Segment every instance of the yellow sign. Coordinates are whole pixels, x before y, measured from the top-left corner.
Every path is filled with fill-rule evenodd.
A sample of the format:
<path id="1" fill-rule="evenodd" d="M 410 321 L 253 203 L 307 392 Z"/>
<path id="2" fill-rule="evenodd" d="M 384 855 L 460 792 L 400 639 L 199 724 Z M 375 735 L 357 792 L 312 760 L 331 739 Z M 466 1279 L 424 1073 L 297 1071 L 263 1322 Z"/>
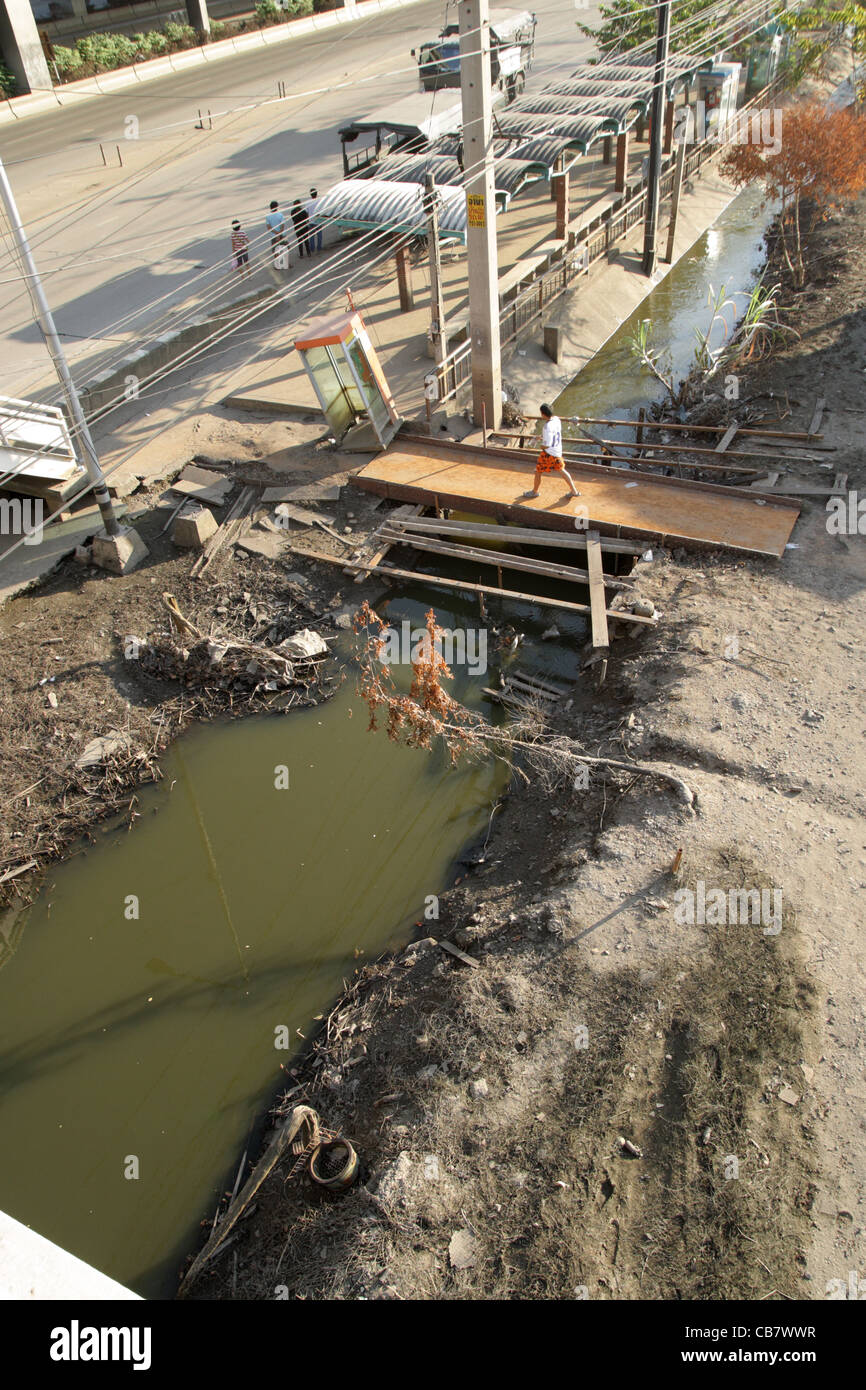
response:
<path id="1" fill-rule="evenodd" d="M 485 211 L 485 197 L 482 195 L 467 195 L 467 223 L 469 227 L 480 228 L 484 228 L 486 224 Z"/>

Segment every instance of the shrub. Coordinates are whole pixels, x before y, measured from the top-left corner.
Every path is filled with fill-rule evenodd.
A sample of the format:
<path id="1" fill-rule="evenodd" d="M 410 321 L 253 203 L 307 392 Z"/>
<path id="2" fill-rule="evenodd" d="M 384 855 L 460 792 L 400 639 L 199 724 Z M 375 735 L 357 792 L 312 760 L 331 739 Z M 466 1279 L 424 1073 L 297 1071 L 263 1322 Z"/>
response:
<path id="1" fill-rule="evenodd" d="M 58 73 L 62 78 L 66 77 L 73 78 L 80 75 L 83 67 L 83 61 L 77 48 L 69 48 L 61 46 L 55 46 L 53 50 L 53 61 Z"/>
<path id="2" fill-rule="evenodd" d="M 212 41 L 219 41 L 227 36 L 227 30 L 228 26 L 224 22 L 216 21 L 212 21 L 210 31 L 210 36 Z"/>
<path id="3" fill-rule="evenodd" d="M 0 61 L 0 96 L 7 98 L 14 95 L 17 89 L 17 85 L 15 77 L 2 61 Z"/>
<path id="4" fill-rule="evenodd" d="M 276 0 L 259 0 L 255 7 L 255 15 L 260 24 L 265 25 L 279 23 L 284 17 L 282 9 L 276 2 Z"/>
<path id="5" fill-rule="evenodd" d="M 170 21 L 163 26 L 163 32 L 169 43 L 184 46 L 189 46 L 195 43 L 196 37 L 194 29 L 190 25 L 180 24 Z"/>

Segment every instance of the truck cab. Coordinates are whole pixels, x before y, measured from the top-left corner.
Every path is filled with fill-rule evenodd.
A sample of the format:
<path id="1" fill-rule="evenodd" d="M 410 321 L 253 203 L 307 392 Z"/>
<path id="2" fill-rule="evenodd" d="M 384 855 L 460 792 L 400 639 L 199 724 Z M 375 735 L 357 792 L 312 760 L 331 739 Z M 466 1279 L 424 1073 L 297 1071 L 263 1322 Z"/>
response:
<path id="1" fill-rule="evenodd" d="M 490 22 L 491 73 L 492 84 L 504 93 L 507 101 L 512 101 L 522 92 L 533 59 L 536 16 L 531 11 L 491 11 Z M 423 43 L 418 50 L 412 50 L 413 56 L 417 56 L 422 87 L 426 91 L 435 91 L 441 88 L 460 88 L 459 25 L 453 23 L 445 26 L 436 39 Z"/>

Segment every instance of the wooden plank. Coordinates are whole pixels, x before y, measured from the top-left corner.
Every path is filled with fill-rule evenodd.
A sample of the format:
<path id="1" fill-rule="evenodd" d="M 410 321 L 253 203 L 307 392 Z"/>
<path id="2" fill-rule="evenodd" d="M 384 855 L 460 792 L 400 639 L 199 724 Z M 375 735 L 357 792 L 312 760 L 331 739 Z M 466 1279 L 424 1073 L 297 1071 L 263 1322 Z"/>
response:
<path id="1" fill-rule="evenodd" d="M 603 569 L 599 533 L 590 530 L 587 534 L 587 555 L 590 585 L 591 614 L 592 624 L 592 644 L 594 649 L 608 649 L 610 645 L 605 602 Z"/>
<path id="2" fill-rule="evenodd" d="M 821 423 L 826 403 L 825 397 L 818 397 L 808 433 L 810 438 L 815 436 L 820 428 Z"/>
<path id="3" fill-rule="evenodd" d="M 377 539 L 386 526 L 396 521 L 407 520 L 420 516 L 425 509 L 425 504 L 405 504 L 396 508 L 380 525 L 370 538 L 370 544 L 376 547 L 369 556 L 364 559 L 369 561 L 367 572 L 362 570 L 354 579 L 355 584 L 361 583 L 367 576 L 368 570 L 376 567 L 387 554 L 394 541 L 388 541 L 383 544 L 377 544 Z M 347 572 L 353 566 L 347 565 Z"/>
<path id="4" fill-rule="evenodd" d="M 725 453 L 730 443 L 738 432 L 739 426 L 736 420 L 727 429 L 719 442 L 716 446 L 716 453 Z"/>
<path id="5" fill-rule="evenodd" d="M 321 524 L 326 527 L 334 520 L 331 516 L 282 500 L 275 508 L 276 514 L 283 515 L 304 525 Z"/>
<path id="6" fill-rule="evenodd" d="M 553 682 L 546 678 L 537 677 L 537 675 L 528 673 L 522 670 L 518 670 L 514 673 L 518 678 L 547 690 L 561 698 L 569 693 L 569 687 Z"/>
<path id="7" fill-rule="evenodd" d="M 524 692 L 544 701 L 556 703 L 560 697 L 545 689 L 530 682 L 522 680 L 517 675 L 508 675 L 504 689 L 514 688 L 520 692 Z"/>
<path id="8" fill-rule="evenodd" d="M 476 969 L 480 968 L 481 962 L 477 959 L 471 956 L 449 941 L 442 939 L 438 943 L 441 948 L 464 964 Z"/>
<path id="9" fill-rule="evenodd" d="M 197 577 L 203 573 L 229 540 L 233 541 L 237 538 L 257 491 L 252 485 L 243 488 L 223 520 L 217 532 L 211 536 L 190 572 L 191 577 Z"/>
<path id="10" fill-rule="evenodd" d="M 466 581 L 452 580 L 439 576 L 430 575 L 383 565 L 373 567 L 350 562 L 346 567 L 351 569 L 368 568 L 373 572 L 392 578 L 407 579 L 417 584 L 438 586 L 450 589 L 481 593 L 510 598 L 544 607 L 552 607 L 587 614 L 592 613 L 589 605 L 539 596 Z M 643 625 L 655 626 L 655 620 L 625 611 L 607 609 L 607 618 Z M 306 553 L 310 558 L 334 562 L 334 557 Z M 292 547 L 296 552 L 298 547 Z"/>
<path id="11" fill-rule="evenodd" d="M 480 523 L 474 524 L 451 520 L 424 518 L 419 520 L 401 521 L 400 526 L 404 531 L 414 533 L 440 533 L 468 539 L 508 540 L 516 544 L 543 547 L 586 549 L 585 533 L 555 533 L 533 528 Z M 637 556 L 642 554 L 644 548 L 632 541 L 621 540 L 605 536 L 601 540 L 602 551 Z"/>
<path id="12" fill-rule="evenodd" d="M 464 545 L 451 545 L 414 533 L 408 533 L 395 530 L 391 535 L 392 544 L 402 544 L 426 552 L 514 570 L 586 585 L 590 579 L 590 572 L 585 569 L 516 556 L 501 551 L 479 549 Z M 631 588 L 634 582 L 605 575 L 602 580 L 610 587 L 618 589 Z M 390 533 L 383 533 L 383 539 Z"/>
<path id="13" fill-rule="evenodd" d="M 723 434 L 726 427 L 722 424 L 694 424 L 646 419 L 642 423 L 644 428 L 679 432 Z M 756 427 L 743 427 L 738 432 L 746 436 L 795 441 L 810 441 L 812 437 L 808 432 L 778 431 Z M 633 419 L 626 419 L 580 416 L 581 421 L 586 423 L 622 427 L 635 427 L 639 422 Z M 541 420 L 541 416 L 526 416 L 523 418 Z M 567 416 L 562 422 L 567 425 L 570 421 Z"/>

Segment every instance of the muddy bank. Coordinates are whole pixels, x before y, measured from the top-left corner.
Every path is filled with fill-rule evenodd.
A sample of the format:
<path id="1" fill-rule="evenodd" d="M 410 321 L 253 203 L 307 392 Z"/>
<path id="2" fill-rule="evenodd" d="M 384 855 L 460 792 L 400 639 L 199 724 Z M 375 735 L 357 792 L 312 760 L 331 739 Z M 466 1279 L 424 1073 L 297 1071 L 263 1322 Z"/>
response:
<path id="1" fill-rule="evenodd" d="M 698 797 L 694 816 L 646 775 L 593 775 L 587 788 L 553 801 L 533 790 L 512 793 L 463 879 L 439 901 L 439 918 L 419 924 L 419 945 L 362 971 L 309 1054 L 296 1064 L 283 1112 L 304 1101 L 355 1143 L 363 1159 L 359 1184 L 345 1197 L 323 1197 L 284 1164 L 262 1189 L 231 1250 L 202 1275 L 191 1296 L 202 1298 L 487 1298 L 815 1299 L 863 1262 L 864 965 L 857 926 L 866 875 L 862 717 L 863 537 L 829 531 L 823 499 L 806 498 L 791 548 L 780 563 L 658 552 L 641 570 L 641 589 L 664 614 L 653 634 L 616 643 L 603 691 L 576 686 L 574 704 L 556 724 L 589 752 L 677 766 Z M 759 402 L 788 429 L 808 429 L 818 392 L 826 398 L 825 441 L 836 446 L 831 465 L 863 489 L 866 210 L 863 204 L 819 229 L 813 251 L 827 266 L 790 310 L 801 337 L 783 353 L 741 375 L 741 399 Z M 471 969 L 424 938 L 452 939 L 479 962 Z M 736 915 L 741 892 L 763 893 L 768 914 Z M 722 917 L 694 909 L 709 893 L 724 896 Z M 814 483 L 821 465 L 802 463 L 786 471 Z"/>
<path id="2" fill-rule="evenodd" d="M 70 557 L 62 561 L 45 581 L 0 608 L 0 708 L 2 712 L 0 788 L 0 909 L 18 907 L 33 897 L 41 872 L 107 816 L 123 815 L 135 821 L 135 787 L 160 778 L 159 756 L 178 735 L 196 721 L 302 707 L 325 699 L 333 688 L 333 664 L 303 669 L 291 691 L 267 691 L 261 680 L 206 670 L 208 662 L 172 660 L 169 647 L 189 654 L 197 640 L 174 624 L 163 595 L 170 594 L 179 610 L 204 636 L 273 647 L 299 629 L 312 628 L 334 641 L 343 580 L 339 567 L 316 565 L 288 554 L 276 560 L 227 547 L 199 580 L 189 575 L 197 553 L 177 550 L 164 530 L 169 511 L 155 504 L 177 466 L 165 478 L 130 497 L 136 526 L 151 553 L 139 569 L 123 577 L 110 576 Z M 226 514 L 245 484 L 292 486 L 358 463 L 314 442 L 314 426 L 294 468 L 275 472 L 242 461 L 222 465 L 236 481 L 216 519 Z M 376 521 L 364 502 L 346 496 L 328 508 L 335 526 L 351 525 L 359 542 Z M 111 741 L 105 755 L 86 768 L 77 765 L 86 748 L 100 736 Z M 322 534 L 319 548 L 339 554 L 339 545 Z M 267 535 L 250 522 L 253 536 Z"/>

